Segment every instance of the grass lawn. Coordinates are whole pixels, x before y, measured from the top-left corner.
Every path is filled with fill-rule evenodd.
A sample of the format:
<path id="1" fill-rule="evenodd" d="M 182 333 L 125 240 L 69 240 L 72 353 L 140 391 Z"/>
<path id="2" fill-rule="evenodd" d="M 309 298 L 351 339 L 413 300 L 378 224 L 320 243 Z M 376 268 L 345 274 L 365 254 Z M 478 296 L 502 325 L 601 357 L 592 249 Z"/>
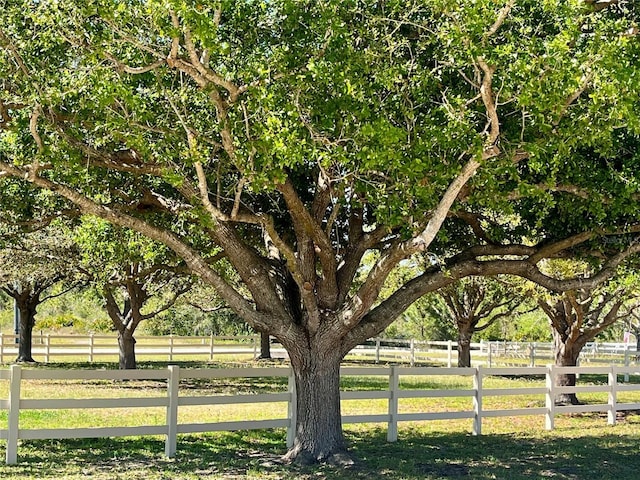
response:
<path id="1" fill-rule="evenodd" d="M 604 414 L 585 414 L 556 417 L 556 430 L 545 432 L 543 416 L 494 418 L 483 421 L 483 436 L 471 436 L 471 420 L 400 423 L 398 443 L 387 443 L 384 425 L 346 424 L 345 431 L 356 464 L 348 469 L 327 465 L 308 467 L 282 465 L 279 457 L 285 453 L 285 430 L 179 435 L 177 456 L 171 460 L 164 457 L 164 439 L 159 437 L 77 440 L 33 440 L 20 442 L 17 465 L 10 466 L 0 463 L 0 479 L 236 479 L 509 479 L 609 479 L 616 480 L 640 478 L 640 414 L 621 415 L 616 426 L 608 426 Z M 42 428 L 56 426 L 96 426 L 164 423 L 163 411 L 146 409 L 126 411 L 26 411 L 21 414 L 21 428 Z M 75 397 L 80 393 L 89 397 L 162 395 L 164 386 L 148 382 L 129 382 L 117 385 L 101 382 L 66 385 L 48 381 L 30 384 L 28 390 L 30 398 L 61 398 L 70 387 Z M 277 403 L 271 407 L 264 405 L 242 411 L 238 405 L 226 412 L 218 407 L 203 407 L 184 412 L 186 422 L 196 418 L 203 421 L 214 421 L 245 416 L 252 419 L 284 414 L 286 406 Z M 197 394 L 281 391 L 287 387 L 280 381 L 253 379 L 250 383 L 194 384 L 182 386 Z M 408 377 L 405 388 L 468 388 L 466 380 L 452 377 L 437 377 L 425 383 Z M 536 406 L 545 400 L 540 397 L 491 397 L 491 408 L 515 408 L 523 405 Z M 387 402 L 349 401 L 343 404 L 344 414 L 385 412 Z M 430 399 L 432 411 L 468 409 L 470 399 Z M 346 389 L 372 389 L 385 384 L 379 379 L 349 377 L 343 382 Z M 537 384 L 538 380 L 522 379 L 486 378 L 492 389 Z M 425 408 L 406 399 L 402 411 Z M 580 384 L 601 382 L 596 376 L 581 379 Z M 601 397 L 585 395 L 582 400 L 600 403 Z M 0 412 L 0 426 L 6 423 L 6 412 Z M 6 398 L 5 385 L 0 385 L 0 398 Z M 90 365 L 74 364 L 74 368 L 97 368 Z M 0 440 L 0 456 L 3 451 L 4 442 Z"/>

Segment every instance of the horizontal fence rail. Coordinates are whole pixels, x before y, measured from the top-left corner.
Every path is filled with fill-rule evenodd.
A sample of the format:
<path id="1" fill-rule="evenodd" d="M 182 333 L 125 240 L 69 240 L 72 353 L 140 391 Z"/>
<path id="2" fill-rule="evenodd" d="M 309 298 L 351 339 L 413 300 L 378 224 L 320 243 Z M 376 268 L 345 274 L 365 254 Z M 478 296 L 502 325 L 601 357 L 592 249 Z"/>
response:
<path id="1" fill-rule="evenodd" d="M 136 358 L 166 359 L 170 362 L 180 359 L 204 357 L 211 361 L 224 356 L 247 357 L 258 357 L 261 337 L 254 335 L 232 336 L 142 336 L 136 336 Z M 375 338 L 353 349 L 347 359 L 359 359 L 382 363 L 431 364 L 451 368 L 457 364 L 457 344 L 452 341 L 427 341 Z M 34 334 L 32 352 L 35 359 L 47 363 L 58 360 L 81 359 L 90 362 L 118 358 L 118 341 L 115 335 L 46 334 L 41 332 Z M 524 367 L 544 366 L 554 361 L 552 343 L 536 342 L 487 342 L 471 343 L 472 366 L 501 366 Z M 614 364 L 628 366 L 637 365 L 640 353 L 634 345 L 623 343 L 610 343 L 590 342 L 583 348 L 579 360 L 582 365 L 609 365 Z M 0 363 L 15 361 L 18 352 L 15 334 L 0 333 Z M 274 357 L 286 358 L 286 352 L 279 343 L 272 343 L 272 353 Z"/>
<path id="2" fill-rule="evenodd" d="M 216 369 L 183 369 L 172 365 L 163 369 L 127 370 L 69 370 L 29 369 L 14 364 L 8 369 L 0 369 L 0 381 L 8 382 L 8 397 L 0 400 L 0 411 L 7 411 L 6 428 L 0 430 L 0 438 L 6 442 L 6 464 L 17 464 L 19 439 L 53 439 L 161 435 L 165 437 L 165 455 L 172 458 L 177 452 L 177 434 L 204 432 L 281 428 L 287 429 L 287 445 L 292 446 L 296 420 L 296 390 L 291 369 L 283 367 Z M 458 368 L 389 366 L 385 367 L 342 367 L 341 377 L 382 377 L 388 387 L 375 390 L 349 390 L 341 392 L 341 400 L 382 400 L 387 402 L 387 413 L 350 415 L 343 416 L 343 423 L 387 423 L 387 441 L 397 441 L 399 422 L 470 419 L 472 434 L 481 435 L 483 419 L 508 416 L 539 415 L 544 416 L 545 429 L 553 429 L 556 415 L 590 412 L 606 412 L 609 424 L 615 424 L 617 411 L 640 409 L 640 402 L 621 402 L 618 392 L 640 392 L 640 383 L 620 384 L 619 377 L 640 374 L 640 368 L 613 365 L 608 367 L 545 367 L 493 368 L 480 367 Z M 46 428 L 26 429 L 20 427 L 20 413 L 30 410 L 118 409 L 147 408 L 163 408 L 165 421 L 161 425 L 76 428 L 57 428 L 53 424 Z M 30 382 L 45 381 L 71 382 L 76 381 L 125 381 L 150 380 L 160 382 L 162 395 L 153 397 L 89 398 L 24 398 L 22 388 Z M 275 404 L 285 403 L 288 411 L 285 418 L 194 423 L 178 421 L 180 408 L 197 405 Z M 188 383 L 199 380 L 277 378 L 286 383 L 286 391 L 269 393 L 188 395 Z M 471 409 L 451 411 L 402 411 L 401 400 L 418 398 L 470 398 Z M 492 396 L 538 395 L 544 405 L 500 410 L 484 408 L 484 400 Z M 555 406 L 557 393 L 606 392 L 608 401 L 600 404 Z M 484 387 L 484 380 L 490 376 L 513 376 L 537 378 L 541 386 L 493 389 Z M 607 375 L 608 382 L 598 385 L 563 387 L 556 386 L 556 375 L 569 373 Z M 470 388 L 436 389 L 427 387 L 436 375 L 472 379 Z M 411 389 L 407 385 L 419 385 Z M 403 379 L 413 380 L 407 384 Z"/>
<path id="3" fill-rule="evenodd" d="M 211 360 L 220 356 L 256 357 L 259 353 L 260 337 L 256 335 L 232 336 L 142 336 L 136 336 L 136 357 L 166 358 L 169 362 L 186 357 L 205 357 Z M 91 362 L 100 360 L 117 358 L 119 353 L 117 336 L 92 334 L 88 335 L 39 333 L 33 335 L 32 350 L 33 357 L 48 364 L 56 359 L 81 359 Z M 0 363 L 14 361 L 18 353 L 17 338 L 15 334 L 0 333 Z M 276 352 L 281 353 L 281 349 L 275 348 Z"/>

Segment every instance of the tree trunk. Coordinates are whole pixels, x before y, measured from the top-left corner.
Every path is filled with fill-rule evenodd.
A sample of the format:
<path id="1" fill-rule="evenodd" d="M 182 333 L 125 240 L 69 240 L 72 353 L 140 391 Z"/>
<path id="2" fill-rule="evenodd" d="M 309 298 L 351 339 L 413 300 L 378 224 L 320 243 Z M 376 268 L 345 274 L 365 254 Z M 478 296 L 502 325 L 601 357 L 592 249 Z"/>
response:
<path id="1" fill-rule="evenodd" d="M 31 296 L 26 299 L 18 299 L 18 307 L 20 316 L 19 327 L 19 335 L 18 355 L 16 359 L 16 363 L 36 363 L 32 356 L 32 334 L 35 323 L 36 308 L 33 301 L 33 296 Z"/>
<path id="2" fill-rule="evenodd" d="M 119 369 L 135 369 L 137 368 L 135 352 L 135 345 L 136 341 L 132 334 L 127 329 L 123 332 L 119 332 L 118 336 L 119 354 Z"/>
<path id="3" fill-rule="evenodd" d="M 554 343 L 555 365 L 570 367 L 576 366 L 581 349 L 578 345 L 570 340 L 563 341 L 560 335 L 554 329 Z M 578 405 L 580 403 L 575 393 L 558 393 L 555 400 L 556 404 L 565 404 Z M 556 386 L 576 386 L 576 374 L 556 374 Z"/>
<path id="4" fill-rule="evenodd" d="M 35 362 L 32 356 L 32 334 L 35 322 L 35 312 L 33 312 L 27 308 L 20 308 L 20 317 L 19 338 L 18 355 L 16 359 L 16 363 L 28 363 Z"/>
<path id="5" fill-rule="evenodd" d="M 326 460 L 337 462 L 346 451 L 346 446 L 342 430 L 340 403 L 340 365 L 342 358 L 338 349 L 331 345 L 324 348 L 310 348 L 302 350 L 298 344 L 294 353 L 289 349 L 295 380 L 297 402 L 296 407 L 296 420 L 294 444 L 285 457 L 286 460 L 304 464 L 308 464 Z"/>
<path id="6" fill-rule="evenodd" d="M 458 367 L 471 367 L 471 342 L 473 331 L 465 328 L 459 325 L 458 336 Z"/>
<path id="7" fill-rule="evenodd" d="M 260 354 L 258 359 L 272 359 L 271 352 L 271 348 L 270 337 L 269 333 L 260 332 Z"/>

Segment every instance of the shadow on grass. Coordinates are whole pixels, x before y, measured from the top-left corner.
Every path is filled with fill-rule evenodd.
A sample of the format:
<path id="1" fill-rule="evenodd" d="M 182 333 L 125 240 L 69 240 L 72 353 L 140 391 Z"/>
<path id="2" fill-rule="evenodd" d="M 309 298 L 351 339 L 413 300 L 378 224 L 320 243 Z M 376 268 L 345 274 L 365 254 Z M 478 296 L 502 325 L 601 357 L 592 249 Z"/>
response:
<path id="1" fill-rule="evenodd" d="M 19 464 L 14 466 L 0 465 L 0 478 L 24 479 L 37 478 L 150 479 L 275 479 L 288 478 L 309 479 L 544 479 L 548 478 L 573 480 L 637 478 L 640 467 L 637 435 L 618 435 L 584 436 L 576 438 L 560 438 L 553 436 L 533 437 L 521 434 L 474 436 L 460 433 L 425 433 L 404 429 L 401 441 L 387 444 L 384 430 L 372 430 L 347 434 L 357 464 L 347 469 L 329 465 L 306 467 L 283 465 L 280 461 L 285 440 L 283 431 L 269 431 L 179 436 L 177 458 L 169 460 L 163 456 L 164 442 L 160 439 L 139 438 L 86 440 L 36 441 L 23 442 L 19 449 Z"/>

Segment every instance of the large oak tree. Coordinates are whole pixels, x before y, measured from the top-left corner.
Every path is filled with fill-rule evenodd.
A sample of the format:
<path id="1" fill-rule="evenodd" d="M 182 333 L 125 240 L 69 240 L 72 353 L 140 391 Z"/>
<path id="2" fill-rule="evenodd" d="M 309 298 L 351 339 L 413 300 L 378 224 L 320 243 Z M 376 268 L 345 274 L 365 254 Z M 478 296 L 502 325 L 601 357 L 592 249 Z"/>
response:
<path id="1" fill-rule="evenodd" d="M 277 338 L 288 351 L 297 385 L 296 435 L 288 459 L 322 460 L 344 451 L 339 402 L 339 364 L 346 353 L 362 341 L 382 331 L 417 298 L 468 275 L 517 274 L 559 291 L 595 283 L 637 248 L 631 236 L 607 247 L 603 270 L 589 279 L 558 280 L 539 271 L 539 260 L 582 248 L 592 250 L 603 237 L 636 232 L 638 181 L 636 152 L 620 152 L 638 134 L 635 14 L 627 2 L 496 0 L 412 2 L 299 1 L 257 2 L 148 0 L 139 2 L 7 0 L 0 18 L 0 172 L 59 194 L 84 212 L 139 232 L 171 248 L 248 324 Z M 387 278 L 404 260 L 426 255 L 428 267 L 391 293 L 380 296 Z M 375 264 L 364 272 L 363 256 L 377 251 Z"/>

